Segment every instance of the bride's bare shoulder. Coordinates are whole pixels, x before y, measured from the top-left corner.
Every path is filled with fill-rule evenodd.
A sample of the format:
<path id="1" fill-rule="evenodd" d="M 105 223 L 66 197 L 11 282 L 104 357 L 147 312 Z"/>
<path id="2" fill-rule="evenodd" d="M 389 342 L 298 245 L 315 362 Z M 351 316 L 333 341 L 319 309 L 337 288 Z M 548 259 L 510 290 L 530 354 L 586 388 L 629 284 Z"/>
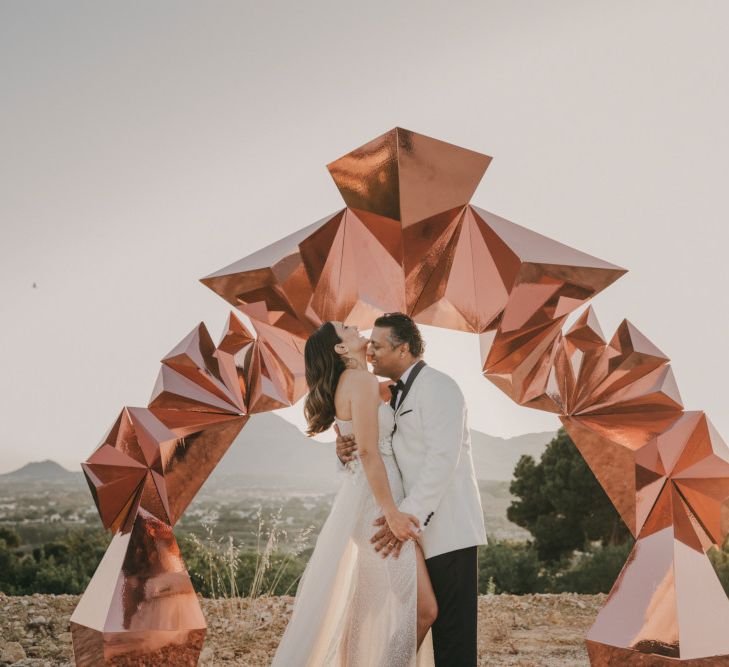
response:
<path id="1" fill-rule="evenodd" d="M 340 382 L 353 389 L 370 389 L 374 388 L 379 392 L 379 384 L 375 375 L 366 370 L 356 369 L 347 369 L 342 374 Z"/>

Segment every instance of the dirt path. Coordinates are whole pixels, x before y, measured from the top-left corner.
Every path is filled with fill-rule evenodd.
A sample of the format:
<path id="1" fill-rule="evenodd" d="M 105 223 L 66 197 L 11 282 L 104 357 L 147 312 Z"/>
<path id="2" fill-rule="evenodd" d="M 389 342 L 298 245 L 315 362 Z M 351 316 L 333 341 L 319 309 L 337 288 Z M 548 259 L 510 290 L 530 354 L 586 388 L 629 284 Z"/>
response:
<path id="1" fill-rule="evenodd" d="M 484 666 L 515 665 L 523 667 L 568 667 L 588 665 L 583 638 L 606 596 L 559 595 L 499 596 L 482 596 L 479 600 L 479 664 Z M 209 627 L 201 665 L 268 666 L 290 614 L 293 597 L 250 600 L 201 600 Z M 73 664 L 68 620 L 78 600 L 76 596 L 49 596 L 9 597 L 0 595 L 0 655 L 11 643 L 18 642 L 28 657 L 19 664 L 25 667 Z"/>

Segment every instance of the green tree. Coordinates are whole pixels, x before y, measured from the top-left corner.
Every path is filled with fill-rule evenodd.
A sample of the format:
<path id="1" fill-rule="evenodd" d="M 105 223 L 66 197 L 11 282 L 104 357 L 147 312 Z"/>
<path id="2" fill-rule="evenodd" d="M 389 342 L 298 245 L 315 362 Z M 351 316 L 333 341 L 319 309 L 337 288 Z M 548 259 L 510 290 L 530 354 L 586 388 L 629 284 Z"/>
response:
<path id="1" fill-rule="evenodd" d="M 16 531 L 11 528 L 5 527 L 0 526 L 0 540 L 4 541 L 6 546 L 11 549 L 19 547 L 20 543 L 20 538 Z"/>
<path id="2" fill-rule="evenodd" d="M 0 540 L 0 592 L 11 595 L 16 593 L 16 586 L 15 582 L 17 577 L 17 566 L 18 560 L 15 552 L 8 547 L 4 540 Z"/>
<path id="3" fill-rule="evenodd" d="M 564 429 L 560 429 L 543 453 L 538 464 L 532 456 L 522 456 L 516 465 L 510 491 L 516 498 L 507 510 L 509 520 L 525 528 L 532 534 L 539 559 L 552 565 L 577 549 L 586 550 L 590 543 L 598 540 L 604 545 L 621 545 L 629 541 L 630 533 L 607 496 Z"/>

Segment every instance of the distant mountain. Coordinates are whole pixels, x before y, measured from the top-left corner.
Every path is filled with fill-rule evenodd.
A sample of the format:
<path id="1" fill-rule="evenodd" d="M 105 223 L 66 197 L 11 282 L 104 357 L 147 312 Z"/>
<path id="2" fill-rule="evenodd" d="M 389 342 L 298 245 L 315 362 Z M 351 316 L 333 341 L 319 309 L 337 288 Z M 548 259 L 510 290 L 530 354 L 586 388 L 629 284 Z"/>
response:
<path id="1" fill-rule="evenodd" d="M 219 480 L 229 481 L 234 477 L 243 481 L 249 486 L 251 482 L 266 486 L 297 486 L 335 488 L 337 484 L 334 442 L 324 443 L 309 438 L 293 424 L 273 413 L 260 413 L 251 418 L 214 471 L 206 484 L 207 489 Z"/>
<path id="2" fill-rule="evenodd" d="M 324 443 L 308 438 L 293 424 L 273 413 L 261 413 L 251 418 L 205 484 L 205 490 L 210 490 L 218 485 L 229 486 L 233 484 L 248 487 L 278 487 L 333 490 L 337 486 L 336 463 L 333 442 Z M 510 481 L 518 458 L 525 453 L 538 458 L 555 433 L 547 432 L 526 434 L 507 439 L 497 437 L 472 430 L 472 445 L 474 464 L 478 480 Z M 27 463 L 18 470 L 0 476 L 0 481 L 58 481 L 78 479 L 82 474 L 69 471 L 53 461 Z"/>
<path id="3" fill-rule="evenodd" d="M 253 477 L 262 484 L 274 484 L 290 486 L 300 484 L 336 486 L 336 465 L 333 442 L 323 443 L 308 438 L 293 424 L 272 413 L 263 413 L 252 417 L 210 478 L 211 485 L 216 483 L 212 480 L 232 477 L 245 478 L 247 484 Z M 526 434 L 507 439 L 492 436 L 472 429 L 472 443 L 474 464 L 478 480 L 511 480 L 514 468 L 521 455 L 525 454 L 532 455 L 538 460 L 546 446 L 554 436 L 554 432 L 546 432 Z"/>
<path id="4" fill-rule="evenodd" d="M 79 475 L 64 468 L 56 462 L 48 460 L 37 462 L 31 462 L 16 470 L 5 474 L 0 475 L 0 481 L 4 480 L 11 481 L 24 481 L 22 480 L 37 481 L 74 479 Z"/>
<path id="5" fill-rule="evenodd" d="M 555 436 L 555 432 L 544 432 L 525 434 L 506 439 L 482 433 L 472 429 L 472 455 L 478 480 L 498 480 L 507 481 L 512 479 L 514 468 L 519 459 L 523 455 L 531 455 L 538 462 L 542 453 L 551 440 Z"/>

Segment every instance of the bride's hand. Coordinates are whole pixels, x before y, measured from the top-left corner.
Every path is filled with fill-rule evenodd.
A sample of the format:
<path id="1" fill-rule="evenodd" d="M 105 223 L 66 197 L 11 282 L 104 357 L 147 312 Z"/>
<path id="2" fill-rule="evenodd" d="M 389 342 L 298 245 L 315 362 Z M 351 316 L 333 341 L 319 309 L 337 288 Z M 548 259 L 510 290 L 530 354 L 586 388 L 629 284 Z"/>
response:
<path id="1" fill-rule="evenodd" d="M 418 539 L 419 520 L 415 516 L 396 510 L 386 515 L 386 521 L 392 533 L 398 540 L 403 541 L 410 539 Z"/>

